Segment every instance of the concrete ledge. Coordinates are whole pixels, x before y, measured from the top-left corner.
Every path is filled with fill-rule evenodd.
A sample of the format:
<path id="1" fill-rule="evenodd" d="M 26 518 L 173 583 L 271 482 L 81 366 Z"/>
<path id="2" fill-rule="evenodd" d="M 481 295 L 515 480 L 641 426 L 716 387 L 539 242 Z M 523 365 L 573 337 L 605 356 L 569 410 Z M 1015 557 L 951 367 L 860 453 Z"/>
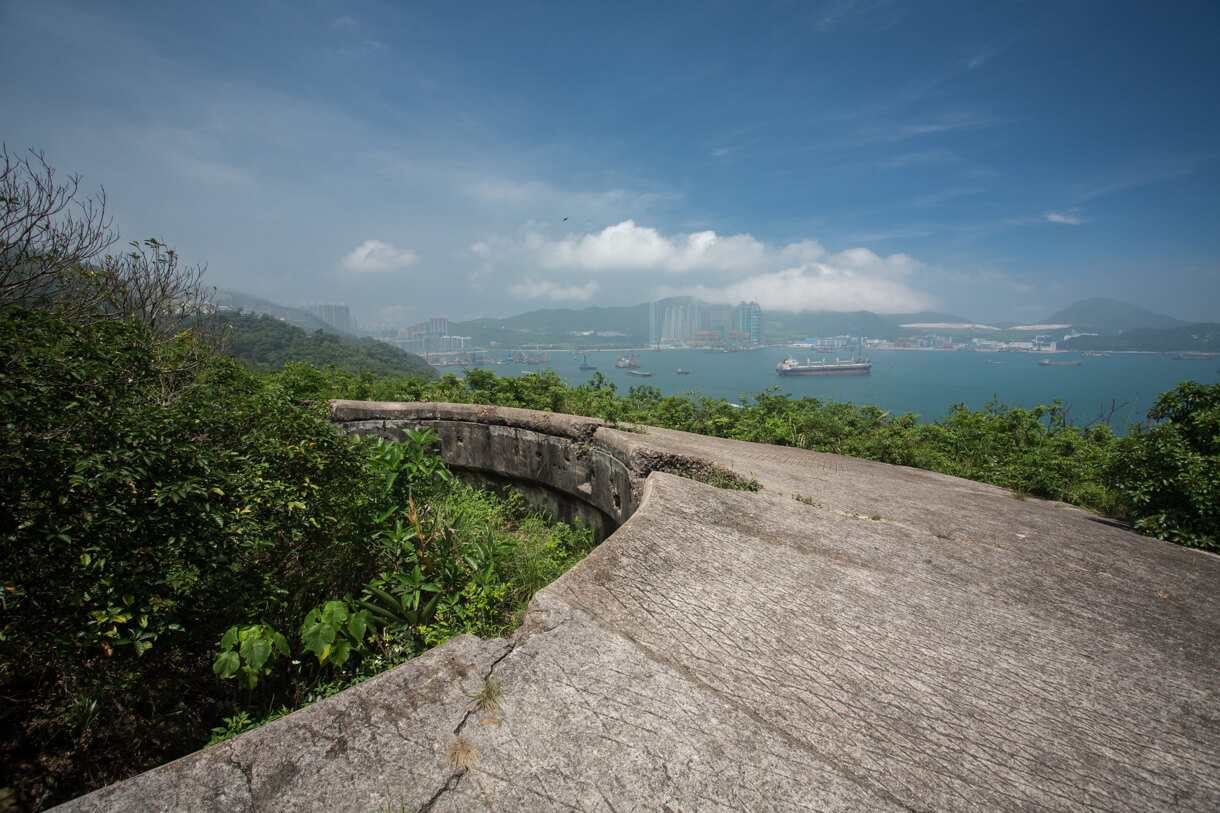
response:
<path id="1" fill-rule="evenodd" d="M 614 810 L 1220 810 L 1220 557 L 1138 536 L 1110 520 L 1057 503 L 1015 499 L 1002 489 L 925 472 L 816 453 L 694 436 L 655 428 L 638 435 L 575 418 L 474 407 L 371 405 L 335 408 L 339 421 L 425 420 L 472 430 L 477 426 L 597 445 L 640 482 L 634 511 L 596 551 L 537 596 L 526 623 L 511 641 L 456 640 L 402 667 L 266 727 L 66 805 L 65 809 Z M 676 457 L 755 476 L 766 487 L 759 493 L 727 491 L 642 466 Z M 492 674 L 505 693 L 499 711 L 474 711 L 470 698 Z"/>
<path id="2" fill-rule="evenodd" d="M 651 445 L 632 427 L 621 429 L 595 419 L 512 408 L 425 402 L 402 403 L 335 401 L 331 403 L 331 421 L 350 434 L 373 435 L 401 442 L 406 429 L 434 428 L 441 438 L 441 453 L 448 465 L 459 472 L 474 472 L 510 484 L 563 519 L 578 517 L 605 538 L 636 511 L 645 478 L 654 471 L 677 472 L 705 480 L 713 476 L 735 479 L 729 469 L 675 449 L 662 451 Z"/>

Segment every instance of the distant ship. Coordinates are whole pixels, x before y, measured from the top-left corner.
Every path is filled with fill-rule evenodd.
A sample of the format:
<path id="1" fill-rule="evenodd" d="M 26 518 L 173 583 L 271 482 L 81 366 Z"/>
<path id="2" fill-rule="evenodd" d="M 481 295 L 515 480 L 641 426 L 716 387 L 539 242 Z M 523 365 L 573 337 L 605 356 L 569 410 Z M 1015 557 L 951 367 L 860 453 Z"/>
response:
<path id="1" fill-rule="evenodd" d="M 588 363 L 587 355 L 585 355 L 578 369 L 585 371 L 596 370 L 597 367 Z"/>
<path id="2" fill-rule="evenodd" d="M 1184 353 L 1180 353 L 1173 356 L 1173 360 L 1194 361 L 1205 361 L 1210 360 L 1214 357 L 1210 354 L 1191 352 Z"/>
<path id="3" fill-rule="evenodd" d="M 615 364 L 616 368 L 637 368 L 639 365 L 634 353 L 628 356 L 620 356 Z"/>
<path id="4" fill-rule="evenodd" d="M 830 363 L 824 358 L 815 363 L 808 359 L 804 365 L 793 359 L 788 358 L 778 364 L 776 368 L 778 374 L 782 376 L 840 374 L 868 374 L 871 369 L 871 362 L 866 359 L 855 359 L 841 360 L 837 358 L 834 363 Z"/>
<path id="5" fill-rule="evenodd" d="M 1037 364 L 1042 367 L 1072 367 L 1081 366 L 1082 362 L 1078 360 L 1070 361 L 1053 361 L 1049 359 L 1043 359 Z"/>
<path id="6" fill-rule="evenodd" d="M 690 371 L 686 369 L 682 368 L 678 368 L 675 372 L 679 375 L 689 375 Z"/>
<path id="7" fill-rule="evenodd" d="M 629 369 L 627 373 L 628 375 L 640 377 L 650 377 L 654 374 L 652 372 L 644 371 L 633 369 Z"/>

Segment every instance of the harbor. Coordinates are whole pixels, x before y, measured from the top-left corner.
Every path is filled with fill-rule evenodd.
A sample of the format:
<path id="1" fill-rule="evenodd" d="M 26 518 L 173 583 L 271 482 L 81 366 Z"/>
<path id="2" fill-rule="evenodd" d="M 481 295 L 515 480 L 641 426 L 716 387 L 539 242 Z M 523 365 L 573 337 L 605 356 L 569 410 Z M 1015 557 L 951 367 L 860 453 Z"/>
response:
<path id="1" fill-rule="evenodd" d="M 616 349 L 550 353 L 550 363 L 537 365 L 506 363 L 485 366 L 500 375 L 512 377 L 549 370 L 574 387 L 599 377 L 625 395 L 631 386 L 649 386 L 664 395 L 714 396 L 735 403 L 775 388 L 794 397 L 871 404 L 896 414 L 915 413 L 928 422 L 948 412 L 956 403 L 978 410 L 993 402 L 1030 408 L 1057 400 L 1071 407 L 1073 420 L 1083 424 L 1107 415 L 1118 432 L 1126 420 L 1141 421 L 1157 396 L 1187 379 L 1205 384 L 1220 383 L 1220 372 L 1210 363 L 1183 363 L 1171 354 L 1121 353 L 1087 357 L 1077 353 L 1056 353 L 1051 360 L 1080 362 L 1070 367 L 1040 366 L 1039 362 L 1048 356 L 1038 354 L 868 349 L 869 375 L 779 376 L 776 368 L 792 351 L 780 347 L 755 350 L 725 353 L 696 350 Z M 634 355 L 638 368 L 617 367 L 618 358 Z M 628 375 L 632 369 L 653 373 L 647 377 Z M 461 375 L 460 367 L 448 371 Z M 580 369 L 583 362 L 593 369 Z"/>

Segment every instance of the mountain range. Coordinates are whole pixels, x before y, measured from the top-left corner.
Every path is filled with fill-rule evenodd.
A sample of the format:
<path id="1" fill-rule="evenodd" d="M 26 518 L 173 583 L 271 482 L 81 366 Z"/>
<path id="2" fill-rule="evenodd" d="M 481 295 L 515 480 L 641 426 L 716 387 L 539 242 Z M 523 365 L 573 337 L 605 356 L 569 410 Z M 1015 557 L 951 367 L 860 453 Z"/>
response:
<path id="1" fill-rule="evenodd" d="M 450 335 L 469 336 L 476 347 L 526 348 L 532 346 L 579 346 L 583 348 L 645 346 L 652 340 L 649 327 L 652 305 L 648 302 L 632 306 L 591 307 L 580 309 L 541 309 L 503 318 L 483 318 L 449 323 Z M 1154 349 L 1187 350 L 1220 349 L 1220 325 L 1194 324 L 1129 303 L 1095 296 L 1070 305 L 1040 320 L 1037 325 L 1067 326 L 1038 332 L 1098 334 L 1085 340 L 1072 340 L 1083 349 Z M 957 338 L 975 336 L 1004 340 L 1030 338 L 1031 331 L 1012 321 L 980 326 L 974 319 L 938 312 L 880 314 L 868 311 L 796 311 L 764 311 L 765 332 L 768 343 L 797 342 L 807 337 L 844 335 L 856 330 L 865 337 L 891 340 L 914 334 L 936 333 Z M 270 314 L 310 333 L 319 330 L 343 336 L 349 336 L 306 312 L 235 291 L 219 290 L 214 297 L 216 304 L 231 310 Z M 660 300 L 657 307 L 699 303 L 691 297 L 676 297 Z"/>
<path id="2" fill-rule="evenodd" d="M 505 318 L 487 318 L 450 323 L 451 334 L 470 336 L 476 345 L 513 347 L 531 344 L 577 343 L 582 347 L 640 345 L 649 343 L 650 303 L 632 306 L 537 310 Z M 768 343 L 798 341 L 806 337 L 842 335 L 857 330 L 866 337 L 892 340 L 908 334 L 936 332 L 957 335 L 967 333 L 995 338 L 1028 338 L 1030 330 L 1021 330 L 1017 322 L 1007 322 L 981 327 L 974 320 L 951 314 L 932 312 L 881 314 L 868 311 L 845 312 L 831 311 L 788 312 L 765 310 L 764 321 Z M 1075 303 L 1040 320 L 1039 325 L 1064 325 L 1076 332 L 1114 335 L 1136 329 L 1159 330 L 1185 326 L 1184 321 L 1131 304 L 1095 296 Z M 688 297 L 677 297 L 658 301 L 658 307 L 699 302 Z M 903 327 L 913 325 L 938 327 Z"/>

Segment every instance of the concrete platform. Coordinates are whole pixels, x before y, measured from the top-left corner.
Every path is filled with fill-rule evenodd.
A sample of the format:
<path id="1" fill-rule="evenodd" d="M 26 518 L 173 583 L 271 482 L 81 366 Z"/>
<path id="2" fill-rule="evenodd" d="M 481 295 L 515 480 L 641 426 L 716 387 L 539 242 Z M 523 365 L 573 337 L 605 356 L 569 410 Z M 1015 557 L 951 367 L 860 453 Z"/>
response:
<path id="1" fill-rule="evenodd" d="M 636 484 L 628 519 L 588 558 L 538 595 L 525 625 L 510 642 L 460 638 L 374 680 L 251 733 L 62 806 L 69 810 L 954 810 L 1220 810 L 1220 558 L 1136 535 L 1106 519 L 1059 503 L 1016 499 L 1001 489 L 930 473 L 828 455 L 648 429 L 646 434 L 617 431 L 598 422 L 510 410 L 374 405 L 339 414 L 337 420 L 390 431 L 407 421 L 465 433 L 484 427 L 570 441 L 587 458 L 614 459 Z M 764 489 L 755 493 L 718 489 L 662 470 L 691 459 L 756 477 Z M 490 676 L 503 691 L 499 709 L 477 709 L 474 699 Z M 589 480 L 576 477 L 570 488 L 586 494 Z"/>

